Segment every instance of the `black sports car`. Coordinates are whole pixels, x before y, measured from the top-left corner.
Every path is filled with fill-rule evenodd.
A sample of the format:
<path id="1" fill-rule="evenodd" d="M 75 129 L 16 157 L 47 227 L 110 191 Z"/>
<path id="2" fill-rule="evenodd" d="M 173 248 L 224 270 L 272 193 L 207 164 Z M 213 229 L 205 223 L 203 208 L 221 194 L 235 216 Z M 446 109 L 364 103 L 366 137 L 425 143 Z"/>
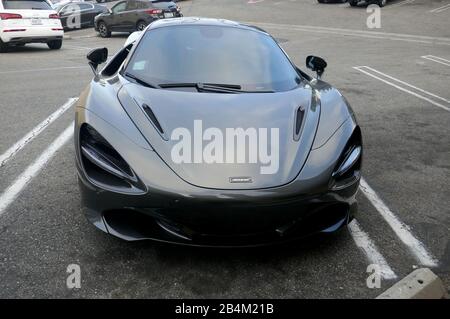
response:
<path id="1" fill-rule="evenodd" d="M 101 230 L 126 240 L 150 239 L 192 245 L 217 246 L 250 246 L 290 240 L 311 234 L 335 232 L 351 221 L 357 210 L 355 195 L 359 185 L 362 156 L 362 135 L 354 115 L 346 99 L 334 87 L 319 79 L 327 65 L 323 59 L 311 56 L 307 58 L 307 67 L 318 73 L 316 78 L 311 77 L 295 66 L 273 38 L 260 28 L 225 20 L 194 18 L 182 18 L 156 21 L 143 32 L 133 34 L 122 49 L 108 63 L 101 72 L 96 72 L 98 65 L 106 61 L 108 53 L 106 48 L 93 50 L 87 57 L 96 76 L 79 98 L 76 110 L 75 140 L 76 160 L 84 210 L 88 219 Z"/>

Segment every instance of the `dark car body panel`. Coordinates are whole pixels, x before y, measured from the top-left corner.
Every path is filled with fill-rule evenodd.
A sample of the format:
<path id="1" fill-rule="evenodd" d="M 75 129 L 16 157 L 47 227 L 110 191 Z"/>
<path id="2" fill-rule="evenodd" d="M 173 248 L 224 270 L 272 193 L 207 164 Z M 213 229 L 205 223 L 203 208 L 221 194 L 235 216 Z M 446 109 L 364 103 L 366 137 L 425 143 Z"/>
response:
<path id="1" fill-rule="evenodd" d="M 339 188 L 333 186 L 332 174 L 340 160 L 348 142 L 359 128 L 352 110 L 343 96 L 325 81 L 304 79 L 298 88 L 288 92 L 263 94 L 215 94 L 153 89 L 139 86 L 118 74 L 107 76 L 99 74 L 90 84 L 77 101 L 75 123 L 75 140 L 76 158 L 83 208 L 88 219 L 101 230 L 129 241 L 147 239 L 181 244 L 207 246 L 254 246 L 290 240 L 321 232 L 334 232 L 348 224 L 357 212 L 356 194 L 359 184 L 359 175 L 350 183 Z M 283 167 L 273 181 L 258 180 L 254 185 L 229 185 L 223 181 L 232 171 L 222 172 L 218 167 L 189 170 L 183 167 L 175 167 L 167 156 L 167 143 L 145 116 L 140 106 L 144 102 L 151 102 L 157 117 L 168 131 L 177 126 L 181 126 L 199 116 L 212 126 L 223 127 L 229 125 L 246 127 L 279 125 L 285 127 L 283 147 L 281 151 Z M 80 150 L 80 130 L 86 123 L 95 128 L 133 169 L 144 186 L 141 190 L 124 191 L 99 185 L 87 175 Z M 298 142 L 293 140 L 292 124 L 287 123 L 297 104 L 305 104 L 309 109 L 307 128 Z M 227 106 L 222 113 L 206 111 L 214 104 Z M 231 116 L 238 111 L 232 107 L 237 103 L 241 105 L 246 116 Z M 256 112 L 256 105 L 267 105 L 269 117 L 263 112 Z M 176 21 L 160 21 L 155 27 L 180 23 Z M 287 101 L 283 107 L 276 100 Z M 273 113 L 272 106 L 281 110 Z M 181 19 L 185 24 L 190 19 Z M 217 23 L 231 24 L 213 20 Z"/>

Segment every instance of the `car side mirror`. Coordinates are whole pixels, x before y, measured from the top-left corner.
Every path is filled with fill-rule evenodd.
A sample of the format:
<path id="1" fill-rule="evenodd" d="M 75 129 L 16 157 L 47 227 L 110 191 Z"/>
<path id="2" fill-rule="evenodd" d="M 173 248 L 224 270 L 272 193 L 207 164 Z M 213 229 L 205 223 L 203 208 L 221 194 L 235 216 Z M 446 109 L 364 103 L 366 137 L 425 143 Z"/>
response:
<path id="1" fill-rule="evenodd" d="M 90 51 L 87 55 L 88 62 L 95 75 L 97 75 L 97 69 L 98 65 L 103 63 L 107 61 L 108 55 L 108 49 L 106 48 L 98 48 Z"/>
<path id="2" fill-rule="evenodd" d="M 306 67 L 317 73 L 317 78 L 320 79 L 325 70 L 325 69 L 327 66 L 327 62 L 323 59 L 319 57 L 315 56 L 308 56 L 306 59 Z"/>

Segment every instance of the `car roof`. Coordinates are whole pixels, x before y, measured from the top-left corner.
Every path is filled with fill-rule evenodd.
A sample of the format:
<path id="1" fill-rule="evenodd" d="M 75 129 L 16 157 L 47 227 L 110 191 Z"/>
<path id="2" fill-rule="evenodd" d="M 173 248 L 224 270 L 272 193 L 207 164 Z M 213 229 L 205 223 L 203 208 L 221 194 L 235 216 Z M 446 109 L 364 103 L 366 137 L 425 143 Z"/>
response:
<path id="1" fill-rule="evenodd" d="M 267 34 L 269 33 L 258 27 L 241 23 L 235 21 L 223 19 L 206 18 L 196 17 L 181 17 L 183 18 L 162 19 L 154 21 L 156 22 L 151 23 L 147 30 L 150 30 L 163 27 L 167 27 L 185 25 L 194 25 L 217 26 L 232 27 L 254 31 L 262 33 Z"/>

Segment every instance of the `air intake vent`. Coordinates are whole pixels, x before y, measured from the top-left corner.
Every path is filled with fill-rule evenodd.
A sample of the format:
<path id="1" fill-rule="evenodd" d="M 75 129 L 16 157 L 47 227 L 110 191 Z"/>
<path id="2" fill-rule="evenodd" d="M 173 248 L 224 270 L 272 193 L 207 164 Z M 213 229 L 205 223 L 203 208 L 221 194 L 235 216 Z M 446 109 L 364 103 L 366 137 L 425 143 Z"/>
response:
<path id="1" fill-rule="evenodd" d="M 295 118 L 295 123 L 294 140 L 298 141 L 300 137 L 300 135 L 302 128 L 304 119 L 305 111 L 305 110 L 301 105 L 297 110 Z"/>
<path id="2" fill-rule="evenodd" d="M 156 128 L 160 133 L 160 134 L 164 134 L 164 131 L 162 127 L 157 119 L 155 115 L 151 109 L 147 104 L 143 104 L 142 106 L 145 112 L 149 118 Z"/>

